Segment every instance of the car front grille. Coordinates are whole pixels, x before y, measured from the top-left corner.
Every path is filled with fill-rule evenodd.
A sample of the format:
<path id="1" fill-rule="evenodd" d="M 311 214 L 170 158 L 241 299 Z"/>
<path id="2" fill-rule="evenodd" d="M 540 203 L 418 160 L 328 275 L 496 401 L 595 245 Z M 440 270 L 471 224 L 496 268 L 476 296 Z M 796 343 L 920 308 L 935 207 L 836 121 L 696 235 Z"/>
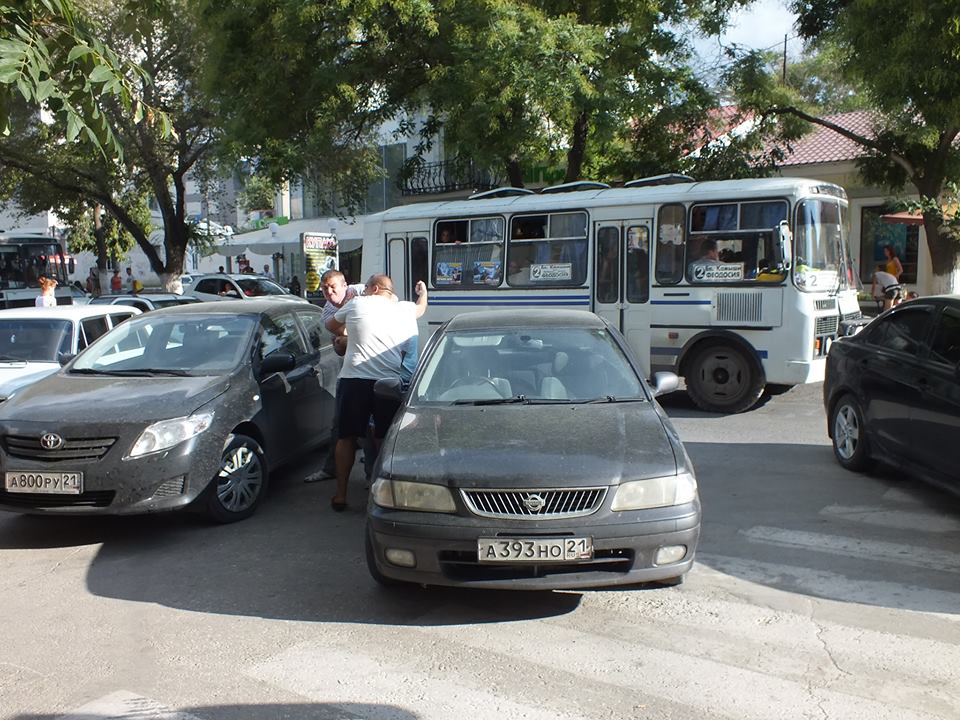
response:
<path id="1" fill-rule="evenodd" d="M 90 491 L 75 495 L 28 493 L 13 493 L 0 489 L 0 504 L 12 507 L 28 509 L 35 508 L 43 508 L 50 509 L 62 507 L 106 507 L 111 504 L 115 495 L 115 491 Z"/>
<path id="2" fill-rule="evenodd" d="M 481 517 L 504 519 L 520 519 L 533 520 L 571 518 L 584 516 L 594 513 L 602 506 L 606 491 L 606 487 L 592 487 L 594 488 L 509 490 L 499 489 L 480 489 L 460 490 L 467 507 L 472 513 Z"/>
<path id="3" fill-rule="evenodd" d="M 84 460 L 100 460 L 115 442 L 117 438 L 84 438 L 64 439 L 63 445 L 59 448 L 54 450 L 44 449 L 41 445 L 40 436 L 24 436 L 8 435 L 3 438 L 6 452 L 10 456 L 24 459 L 45 461 Z"/>
<path id="4" fill-rule="evenodd" d="M 843 321 L 859 320 L 863 318 L 863 312 L 858 310 L 856 311 L 843 314 Z"/>

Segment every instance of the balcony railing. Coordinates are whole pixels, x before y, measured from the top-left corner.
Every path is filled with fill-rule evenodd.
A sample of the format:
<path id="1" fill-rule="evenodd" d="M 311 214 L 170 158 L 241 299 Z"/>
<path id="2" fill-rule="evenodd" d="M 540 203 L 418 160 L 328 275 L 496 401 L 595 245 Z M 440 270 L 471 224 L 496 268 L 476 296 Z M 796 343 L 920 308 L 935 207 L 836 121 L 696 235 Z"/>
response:
<path id="1" fill-rule="evenodd" d="M 488 169 L 478 167 L 472 161 L 455 159 L 441 162 L 425 163 L 414 169 L 413 174 L 402 181 L 402 192 L 404 196 L 439 194 L 466 190 L 472 192 L 487 190 L 499 187 L 503 184 L 503 176 Z"/>

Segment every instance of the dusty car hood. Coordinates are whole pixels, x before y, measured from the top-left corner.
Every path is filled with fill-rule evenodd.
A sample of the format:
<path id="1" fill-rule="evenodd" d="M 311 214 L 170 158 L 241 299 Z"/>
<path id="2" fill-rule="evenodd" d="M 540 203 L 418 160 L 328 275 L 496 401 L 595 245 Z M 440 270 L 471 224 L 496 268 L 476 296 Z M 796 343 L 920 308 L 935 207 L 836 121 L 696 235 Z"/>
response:
<path id="1" fill-rule="evenodd" d="M 412 479 L 474 487 L 560 487 L 589 484 L 608 485 L 628 480 L 676 473 L 677 462 L 662 423 L 649 403 L 613 403 L 589 405 L 532 405 L 425 407 L 406 409 L 392 431 L 391 455 L 384 458 L 383 469 L 396 479 Z"/>
<path id="2" fill-rule="evenodd" d="M 229 376 L 173 377 L 136 377 L 124 378 L 76 375 L 57 373 L 17 392 L 8 400 L 0 404 L 0 420 L 8 420 L 76 423 L 101 419 L 105 422 L 147 422 L 187 415 L 229 388 Z"/>

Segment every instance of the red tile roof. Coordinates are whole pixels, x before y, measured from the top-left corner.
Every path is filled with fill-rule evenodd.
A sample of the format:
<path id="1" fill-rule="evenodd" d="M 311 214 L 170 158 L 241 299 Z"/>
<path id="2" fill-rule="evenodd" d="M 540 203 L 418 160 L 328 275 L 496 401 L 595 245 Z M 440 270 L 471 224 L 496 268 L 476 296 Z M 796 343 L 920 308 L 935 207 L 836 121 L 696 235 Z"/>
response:
<path id="1" fill-rule="evenodd" d="M 777 165 L 790 166 L 853 160 L 864 155 L 866 150 L 862 146 L 832 130 L 815 124 L 812 131 L 794 143 L 792 150 L 787 152 L 784 159 Z M 873 114 L 869 111 L 853 111 L 822 117 L 826 120 L 865 137 L 872 138 L 874 134 Z"/>

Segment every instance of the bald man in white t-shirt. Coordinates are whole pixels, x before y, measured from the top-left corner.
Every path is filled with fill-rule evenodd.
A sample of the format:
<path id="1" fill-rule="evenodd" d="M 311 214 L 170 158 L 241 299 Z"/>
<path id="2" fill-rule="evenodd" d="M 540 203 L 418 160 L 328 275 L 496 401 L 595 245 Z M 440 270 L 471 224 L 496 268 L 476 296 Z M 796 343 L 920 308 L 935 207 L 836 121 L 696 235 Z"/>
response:
<path id="1" fill-rule="evenodd" d="M 418 335 L 417 322 L 427 308 L 427 287 L 422 281 L 416 284 L 417 303 L 397 300 L 390 277 L 383 275 L 374 275 L 367 282 L 363 294 L 343 305 L 327 323 L 327 328 L 336 334 L 347 329 L 347 346 L 339 378 L 340 390 L 338 394 L 339 436 L 336 447 L 337 489 L 330 506 L 336 511 L 345 510 L 348 479 L 354 462 L 358 439 L 364 436 L 370 416 L 374 417 L 374 440 L 378 449 L 397 408 L 377 401 L 372 388 L 377 380 L 402 377 L 404 360 L 412 339 Z"/>

